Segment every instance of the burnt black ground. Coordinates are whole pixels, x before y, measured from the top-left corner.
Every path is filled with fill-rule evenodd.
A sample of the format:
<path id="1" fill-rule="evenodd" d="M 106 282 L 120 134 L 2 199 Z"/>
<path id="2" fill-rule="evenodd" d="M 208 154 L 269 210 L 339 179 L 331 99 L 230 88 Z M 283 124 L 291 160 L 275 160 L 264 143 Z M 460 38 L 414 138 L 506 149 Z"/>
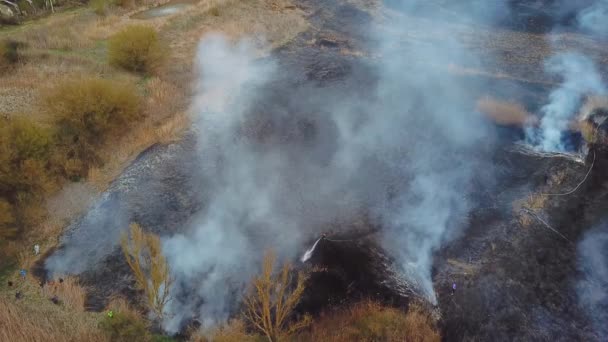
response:
<path id="1" fill-rule="evenodd" d="M 513 211 L 513 202 L 545 184 L 547 176 L 562 171 L 566 172 L 565 181 L 551 191 L 559 192 L 574 186 L 585 174 L 586 166 L 568 159 L 535 157 L 509 151 L 508 146 L 519 137 L 517 131 L 501 131 L 497 128 L 496 135 L 501 143 L 487 148 L 493 158 L 495 183 L 491 190 L 480 184 L 473 194 L 477 207 L 470 213 L 463 235 L 437 252 L 433 274 L 435 287 L 438 293 L 441 332 L 446 341 L 479 340 L 483 341 L 598 340 L 577 303 L 573 283 L 576 279 L 576 242 L 585 230 L 602 218 L 602 214 L 608 208 L 603 178 L 608 166 L 598 162 L 590 181 L 578 192 L 568 197 L 551 199 L 546 216 L 551 224 L 572 242 L 564 241 L 537 222 L 527 227 L 520 226 Z M 364 29 L 373 17 L 353 5 L 337 0 L 304 0 L 299 3 L 308 12 L 313 28 L 273 53 L 282 68 L 291 72 L 268 85 L 267 94 L 252 109 L 252 122 L 245 134 L 253 134 L 265 143 L 283 143 L 306 138 L 317 130 L 330 129 L 323 118 L 323 103 L 308 102 L 302 107 L 302 99 L 323 97 L 318 95 L 328 91 L 345 96 L 368 96 L 376 81 L 372 67 L 365 55 L 345 54 L 343 50 L 364 51 L 375 44 Z M 190 134 L 181 142 L 167 146 L 156 146 L 145 152 L 111 185 L 95 215 L 82 217 L 69 227 L 56 254 L 64 253 L 64 245 L 74 241 L 90 244 L 90 255 L 85 255 L 80 280 L 91 289 L 87 304 L 91 310 L 101 310 L 111 296 L 121 294 L 133 300 L 137 296 L 129 271 L 116 244 L 102 244 L 86 238 L 98 230 L 107 229 L 111 233 L 133 221 L 160 235 L 169 235 L 187 226 L 193 215 L 205 206 L 205 183 L 192 176 L 197 163 L 194 134 Z M 391 257 L 381 250 L 376 241 L 377 228 L 370 224 L 357 225 L 343 224 L 328 239 L 321 242 L 310 264 L 322 269 L 313 273 L 301 310 L 317 313 L 328 307 L 370 297 L 404 308 L 415 293 L 391 269 Z M 480 76 L 461 76 L 483 78 L 484 89 L 478 89 L 481 96 L 490 88 L 494 96 L 519 100 L 534 110 L 550 90 L 546 85 Z M 523 9 L 503 27 L 545 32 L 555 25 L 541 20 L 530 28 L 529 16 L 543 18 L 543 8 L 527 8 L 524 1 L 513 1 L 513 9 Z M 287 119 L 277 113 L 303 111 L 310 115 L 308 120 Z M 449 291 L 452 281 L 458 284 L 458 291 L 452 296 Z"/>

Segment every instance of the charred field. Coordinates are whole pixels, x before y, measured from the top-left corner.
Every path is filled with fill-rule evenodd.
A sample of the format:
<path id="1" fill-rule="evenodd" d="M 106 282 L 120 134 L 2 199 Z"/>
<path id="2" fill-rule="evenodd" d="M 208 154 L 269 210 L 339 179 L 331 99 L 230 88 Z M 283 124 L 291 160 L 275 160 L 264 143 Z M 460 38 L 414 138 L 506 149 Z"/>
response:
<path id="1" fill-rule="evenodd" d="M 540 47 L 541 35 L 573 21 L 570 12 L 557 18 L 542 8 L 511 0 L 513 15 L 494 24 L 451 21 L 447 27 L 437 25 L 436 31 L 412 33 L 378 54 L 375 48 L 385 42 L 367 29 L 374 21 L 387 17 L 403 21 L 407 32 L 423 31 L 436 20 L 448 20 L 461 9 L 442 7 L 445 2 L 429 1 L 423 13 L 433 13 L 439 5 L 448 17 L 421 16 L 402 10 L 381 11 L 381 4 L 366 1 L 304 0 L 298 6 L 306 13 L 310 28 L 266 57 L 282 72 L 258 87 L 237 128 L 238 140 L 246 143 L 251 154 L 265 156 L 281 146 L 281 154 L 297 171 L 278 163 L 282 176 L 275 181 L 286 188 L 277 197 L 282 202 L 298 202 L 286 208 L 304 232 L 266 232 L 255 225 L 234 239 L 247 238 L 256 249 L 282 243 L 289 247 L 285 257 L 297 260 L 315 241 L 319 243 L 307 263 L 295 262 L 298 268 L 312 272 L 298 312 L 314 314 L 369 298 L 404 309 L 412 302 L 421 302 L 434 313 L 444 341 L 571 340 L 602 341 L 586 308 L 580 306 L 576 283 L 582 277 L 577 246 L 588 230 L 603 224 L 608 206 L 606 179 L 608 155 L 603 145 L 590 145 L 585 159 L 579 160 L 581 153 L 538 153 L 519 144 L 526 133 L 522 127 L 501 127 L 484 117 L 480 121 L 485 133 L 481 146 L 464 146 L 475 158 L 464 160 L 475 171 L 474 176 L 461 181 L 466 209 L 450 211 L 445 220 L 449 231 L 432 251 L 428 276 L 435 298 L 424 291 L 424 281 L 408 278 L 400 267 L 401 257 L 385 241 L 392 231 L 385 220 L 368 204 L 382 201 L 392 205 L 408 188 L 398 178 L 404 176 L 371 155 L 361 164 L 364 177 L 382 179 L 365 186 L 357 176 L 352 183 L 356 206 L 316 207 L 313 198 L 326 196 L 322 187 L 307 181 L 323 174 L 307 170 L 308 165 L 327 167 L 340 147 L 340 129 L 327 104 L 335 99 L 356 99 L 355 104 L 377 101 L 386 55 L 396 54 L 409 61 L 397 69 L 403 77 L 430 68 L 441 74 L 449 74 L 450 82 L 466 84 L 468 97 L 456 100 L 457 106 L 474 111 L 476 100 L 487 95 L 517 101 L 535 114 L 560 80 L 543 72 L 546 42 Z M 199 141 L 205 120 L 199 120 L 180 142 L 154 146 L 140 155 L 82 217 L 69 224 L 57 249 L 39 262 L 34 271 L 42 279 L 69 273 L 76 274 L 88 290 L 86 308 L 101 312 L 113 296 L 122 295 L 137 303 L 136 287 L 117 241 L 132 221 L 163 237 L 193 232 L 201 220 L 213 213 L 218 186 L 213 178 L 199 175 L 206 162 Z M 474 51 L 478 58 L 447 65 L 421 59 L 414 51 L 428 44 L 451 44 L 443 35 L 453 29 L 467 51 Z M 191 282 L 204 282 L 218 268 L 198 270 L 177 282 L 177 299 L 192 304 L 184 311 L 197 312 L 211 300 L 201 293 L 193 293 Z M 433 168 L 458 168 L 463 165 L 439 154 L 451 152 L 450 146 L 438 150 L 407 141 L 407 146 L 432 159 Z M 231 277 L 225 279 L 230 296 L 222 305 L 222 312 L 237 313 L 243 284 Z M 567 43 L 593 52 L 597 60 L 605 61 L 608 51 L 583 38 Z M 410 108 L 423 116 L 436 108 L 426 100 L 415 100 Z M 227 266 L 248 274 L 254 270 L 237 255 Z M 177 331 L 204 323 L 193 313 L 179 322 Z M 228 173 L 232 165 L 229 156 L 219 155 L 216 168 Z M 431 101 L 456 101 L 440 86 Z M 353 115 L 378 108 L 355 105 L 350 111 Z M 231 246 L 229 234 L 217 242 L 220 247 Z M 399 148 L 390 151 L 389 156 L 409 155 Z M 437 191 L 443 191 L 441 178 L 453 175 L 440 173 Z M 358 200 L 372 193 L 379 198 Z M 309 186 L 320 193 L 307 194 Z"/>

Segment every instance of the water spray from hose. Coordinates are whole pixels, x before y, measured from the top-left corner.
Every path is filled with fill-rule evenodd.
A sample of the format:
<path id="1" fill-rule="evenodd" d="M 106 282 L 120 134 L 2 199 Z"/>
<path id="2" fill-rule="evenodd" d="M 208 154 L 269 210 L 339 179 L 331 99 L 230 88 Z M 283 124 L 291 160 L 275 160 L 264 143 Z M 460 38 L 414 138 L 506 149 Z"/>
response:
<path id="1" fill-rule="evenodd" d="M 314 251 L 317 245 L 325 236 L 323 235 L 317 240 L 316 241 L 311 248 L 307 250 L 303 256 L 301 258 L 301 262 L 303 262 L 303 263 L 307 261 L 311 258 L 312 254 Z"/>

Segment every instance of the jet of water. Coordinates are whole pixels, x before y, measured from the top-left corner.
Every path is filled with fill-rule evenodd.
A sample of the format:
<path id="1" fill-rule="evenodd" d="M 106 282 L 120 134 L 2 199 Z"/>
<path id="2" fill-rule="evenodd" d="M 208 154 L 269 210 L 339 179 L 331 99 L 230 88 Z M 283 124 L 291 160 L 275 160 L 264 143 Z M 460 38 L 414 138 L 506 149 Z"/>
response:
<path id="1" fill-rule="evenodd" d="M 323 238 L 323 236 L 316 241 L 310 249 L 308 249 L 302 257 L 301 260 L 303 263 L 310 259 L 317 245 Z"/>

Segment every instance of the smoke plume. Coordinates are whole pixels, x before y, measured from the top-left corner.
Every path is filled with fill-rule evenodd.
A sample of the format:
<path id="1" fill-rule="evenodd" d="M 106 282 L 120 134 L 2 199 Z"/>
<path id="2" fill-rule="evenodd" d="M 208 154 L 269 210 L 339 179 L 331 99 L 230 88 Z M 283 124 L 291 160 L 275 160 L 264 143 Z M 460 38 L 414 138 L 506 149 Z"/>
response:
<path id="1" fill-rule="evenodd" d="M 547 151 L 566 151 L 569 147 L 564 143 L 563 134 L 569 124 L 573 120 L 581 105 L 582 100 L 587 96 L 605 94 L 606 88 L 598 69 L 593 60 L 577 51 L 572 51 L 551 56 L 545 63 L 546 73 L 561 77 L 562 81 L 561 85 L 551 92 L 548 103 L 540 109 L 542 116 L 540 130 L 527 128 L 527 140 L 540 149 Z M 605 20 L 608 9 L 608 1 L 604 0 L 575 2 L 563 0 L 556 3 L 551 13 L 556 21 L 568 14 L 574 14 L 576 19 L 573 29 L 590 33 L 595 38 L 603 38 L 608 31 L 608 25 Z M 550 37 L 552 45 L 557 45 L 559 36 Z M 557 25 L 554 29 L 554 35 L 565 28 Z"/>
<path id="2" fill-rule="evenodd" d="M 579 305 L 584 309 L 588 316 L 594 324 L 597 333 L 602 341 L 608 340 L 608 327 L 606 323 L 608 320 L 608 233 L 607 226 L 603 225 L 586 233 L 583 239 L 578 245 L 578 259 L 579 269 L 583 276 L 581 280 L 577 283 L 577 291 L 579 299 Z"/>
<path id="3" fill-rule="evenodd" d="M 581 10 L 577 16 L 577 21 L 580 28 L 602 38 L 606 38 L 608 35 L 608 21 L 606 20 L 608 17 L 608 0 L 597 0 L 591 5 Z"/>
<path id="4" fill-rule="evenodd" d="M 580 54 L 574 53 L 565 53 L 551 57 L 546 64 L 546 69 L 548 73 L 559 75 L 563 80 L 561 86 L 552 91 L 549 97 L 549 102 L 541 110 L 542 116 L 539 133 L 530 130 L 530 136 L 534 145 L 545 151 L 565 151 L 567 147 L 562 138 L 563 133 L 568 127 L 578 110 L 585 95 L 592 94 L 596 95 L 605 93 L 605 88 L 599 73 L 592 60 Z"/>
<path id="5" fill-rule="evenodd" d="M 433 253 L 445 242 L 461 233 L 471 202 L 469 196 L 474 180 L 482 181 L 492 169 L 485 164 L 484 149 L 491 145 L 491 137 L 484 121 L 473 109 L 477 94 L 472 89 L 480 86 L 479 82 L 449 74 L 446 70 L 449 64 L 478 65 L 478 59 L 461 45 L 455 35 L 440 44 L 403 45 L 399 42 L 410 30 L 442 30 L 444 35 L 450 33 L 450 27 L 431 20 L 411 23 L 396 14 L 386 22 L 373 28 L 374 53 L 380 54 L 380 61 L 369 60 L 353 66 L 369 73 L 364 94 L 360 94 L 348 82 L 323 85 L 297 85 L 289 82 L 291 69 L 271 58 L 256 59 L 253 47 L 245 41 L 232 45 L 219 36 L 209 36 L 201 42 L 196 61 L 200 71 L 198 94 L 193 105 L 199 131 L 200 176 L 210 185 L 205 191 L 206 207 L 194 220 L 186 233 L 166 239 L 164 249 L 177 280 L 165 329 L 176 332 L 188 318 L 199 318 L 206 327 L 226 319 L 235 308 L 246 284 L 259 267 L 264 250 L 271 247 L 283 258 L 295 259 L 322 231 L 341 222 L 349 222 L 364 215 L 382 228 L 382 243 L 397 260 L 395 267 L 431 302 L 436 302 L 430 271 Z M 415 17 L 416 11 L 409 7 L 402 10 Z"/>

